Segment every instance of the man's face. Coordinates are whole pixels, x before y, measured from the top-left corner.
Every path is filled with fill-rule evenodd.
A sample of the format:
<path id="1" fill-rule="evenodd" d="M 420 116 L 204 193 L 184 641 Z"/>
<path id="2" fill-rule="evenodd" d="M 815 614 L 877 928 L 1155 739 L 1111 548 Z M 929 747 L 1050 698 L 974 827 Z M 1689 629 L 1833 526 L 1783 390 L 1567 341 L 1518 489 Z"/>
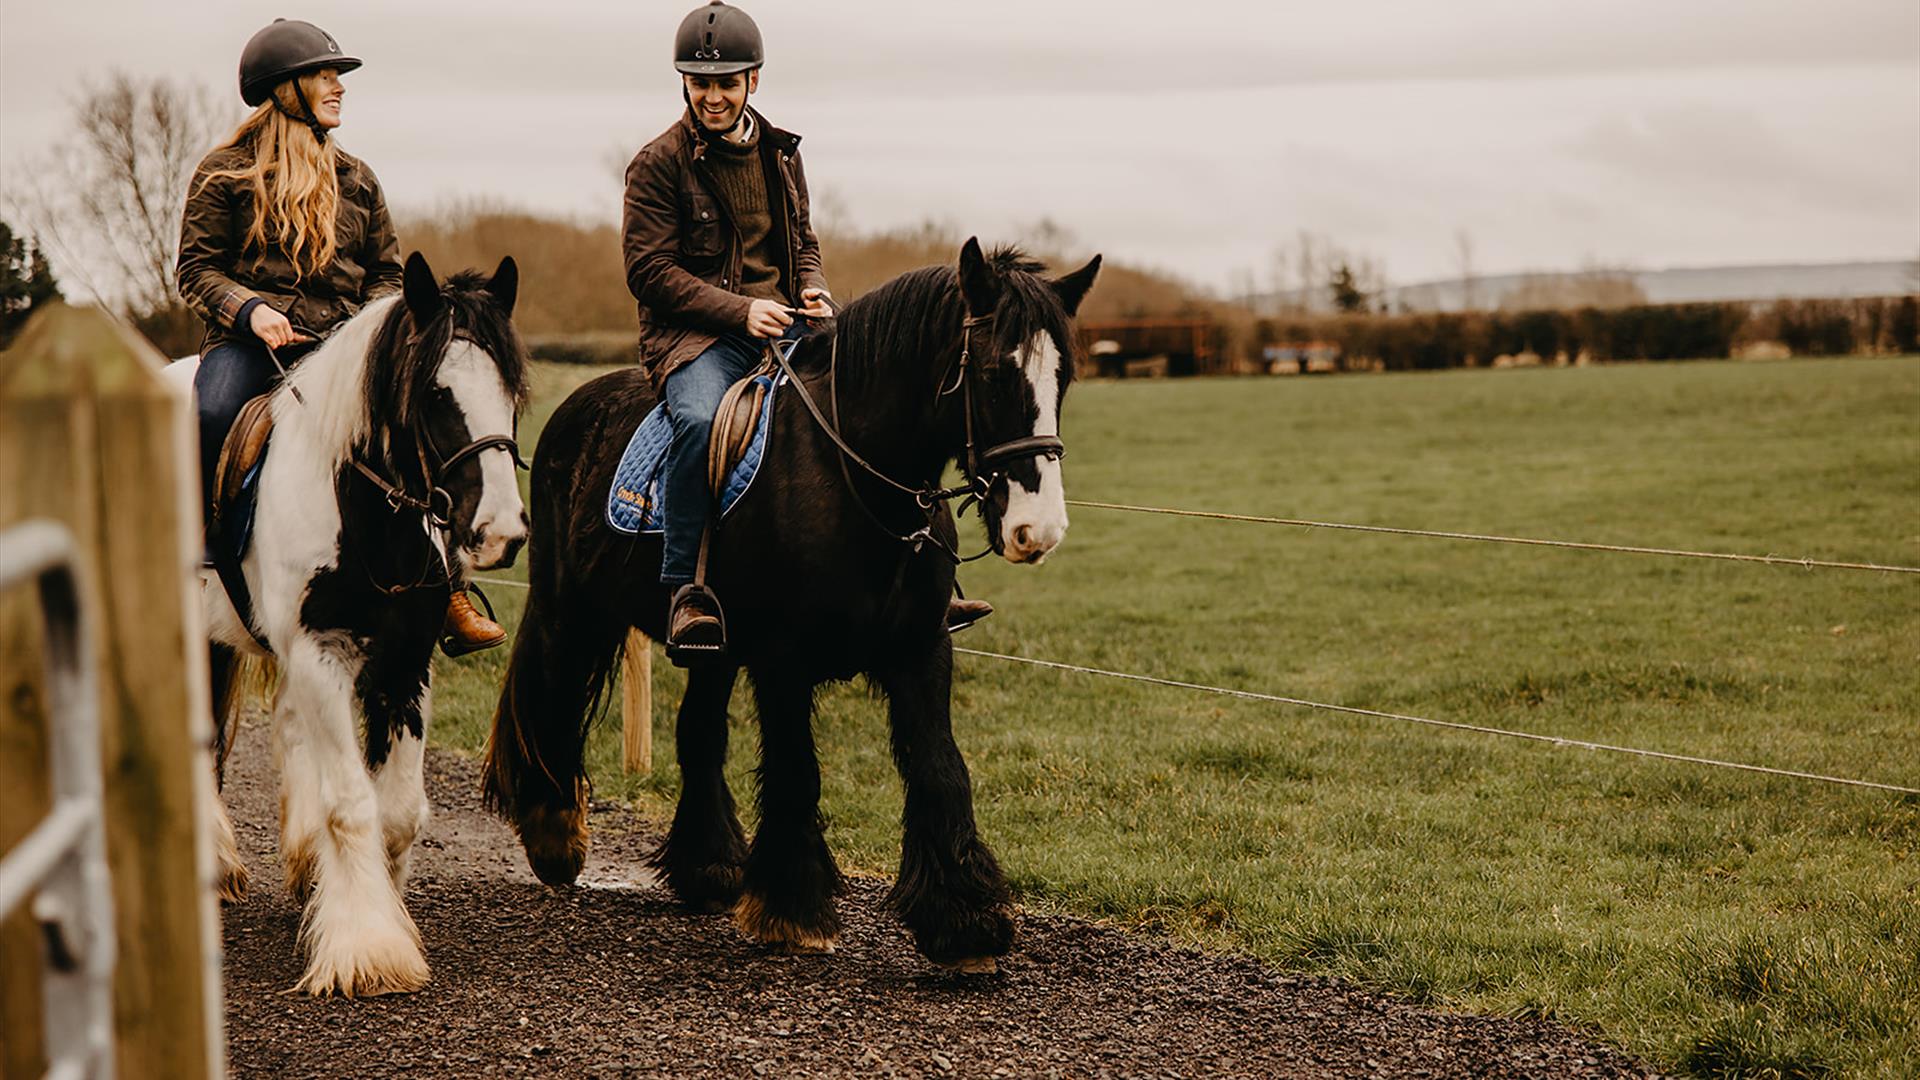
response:
<path id="1" fill-rule="evenodd" d="M 757 90 L 759 70 L 722 76 L 683 75 L 686 92 L 695 116 L 708 131 L 722 133 L 731 130 L 738 121 L 750 94 Z"/>

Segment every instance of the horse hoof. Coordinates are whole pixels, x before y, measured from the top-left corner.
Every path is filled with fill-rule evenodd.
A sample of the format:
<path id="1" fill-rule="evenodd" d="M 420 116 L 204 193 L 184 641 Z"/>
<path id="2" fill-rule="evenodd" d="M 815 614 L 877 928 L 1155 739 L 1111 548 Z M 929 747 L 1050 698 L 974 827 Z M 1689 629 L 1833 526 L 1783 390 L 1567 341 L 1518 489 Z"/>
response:
<path id="1" fill-rule="evenodd" d="M 767 911 L 764 899 L 752 894 L 744 894 L 734 906 L 735 923 L 746 937 L 775 950 L 796 955 L 824 955 L 833 953 L 837 947 L 837 931 L 832 928 L 814 929 L 803 927 L 792 920 L 774 915 Z"/>
<path id="2" fill-rule="evenodd" d="M 928 961 L 946 968 L 971 974 L 992 971 L 995 958 L 1006 955 L 1012 947 L 1015 930 L 1011 909 L 1004 905 L 994 905 L 983 909 L 941 912 L 942 918 L 937 922 L 927 917 L 931 913 L 925 910 L 905 913 L 904 918 L 912 932 L 916 948 Z"/>
<path id="3" fill-rule="evenodd" d="M 316 856 L 311 846 L 288 846 L 284 848 L 283 863 L 285 885 L 291 897 L 300 905 L 305 906 L 312 896 L 316 864 Z"/>
<path id="4" fill-rule="evenodd" d="M 315 997 L 341 996 L 349 999 L 419 991 L 429 982 L 430 972 L 425 960 L 416 954 L 412 957 L 390 957 L 337 967 L 322 964 L 316 959 L 293 989 Z"/>
<path id="5" fill-rule="evenodd" d="M 220 902 L 226 904 L 236 904 L 244 900 L 250 886 L 250 875 L 244 864 L 236 860 L 229 862 L 223 856 L 218 869 L 216 887 Z"/>
<path id="6" fill-rule="evenodd" d="M 555 887 L 569 885 L 576 880 L 586 860 L 589 843 L 584 811 L 577 806 L 563 809 L 536 808 L 525 811 L 518 823 L 518 830 L 532 870 L 543 883 Z"/>
<path id="7" fill-rule="evenodd" d="M 963 958 L 949 963 L 945 963 L 938 965 L 951 972 L 964 975 L 977 975 L 992 974 L 997 971 L 997 961 L 993 956 Z"/>
<path id="8" fill-rule="evenodd" d="M 704 914 L 722 914 L 733 910 L 741 894 L 743 871 L 741 866 L 734 864 L 711 864 L 686 870 L 663 869 L 663 875 L 669 887 L 676 897 L 692 911 Z"/>
<path id="9" fill-rule="evenodd" d="M 293 990 L 317 997 L 338 996 L 350 998 L 412 992 L 421 989 L 429 981 L 430 971 L 417 941 L 404 931 L 371 943 L 362 942 L 356 950 L 318 948 L 314 950 L 307 969 Z"/>
<path id="10" fill-rule="evenodd" d="M 223 805 L 216 800 L 215 811 L 216 890 L 220 902 L 230 904 L 237 903 L 244 899 L 248 889 L 250 876 L 238 849 L 237 840 L 229 817 Z"/>

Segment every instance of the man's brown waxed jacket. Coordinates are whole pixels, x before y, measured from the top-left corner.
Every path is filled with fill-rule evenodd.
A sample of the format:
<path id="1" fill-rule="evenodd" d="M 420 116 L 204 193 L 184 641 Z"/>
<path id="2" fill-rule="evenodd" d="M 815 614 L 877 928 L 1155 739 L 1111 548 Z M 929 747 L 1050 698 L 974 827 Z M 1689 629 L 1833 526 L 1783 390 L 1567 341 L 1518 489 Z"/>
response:
<path id="1" fill-rule="evenodd" d="M 638 302 L 640 330 L 637 358 L 657 392 L 663 393 L 667 376 L 699 355 L 721 334 L 745 334 L 751 299 L 736 292 L 743 256 L 739 235 L 723 199 L 718 196 L 704 160 L 709 148 L 689 112 L 638 152 L 626 170 L 623 251 L 628 287 Z M 826 287 L 818 243 L 810 221 L 809 198 L 796 135 L 767 124 L 756 110 L 752 113 L 761 130 L 761 158 L 769 179 L 768 192 L 775 250 L 782 258 L 782 286 L 789 304 L 798 307 L 801 290 Z"/>

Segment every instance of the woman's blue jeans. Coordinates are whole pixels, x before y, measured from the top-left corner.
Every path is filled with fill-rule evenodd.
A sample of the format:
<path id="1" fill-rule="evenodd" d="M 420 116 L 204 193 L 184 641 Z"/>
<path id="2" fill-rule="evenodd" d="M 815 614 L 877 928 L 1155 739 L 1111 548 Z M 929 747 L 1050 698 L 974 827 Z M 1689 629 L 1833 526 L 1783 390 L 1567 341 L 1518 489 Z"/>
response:
<path id="1" fill-rule="evenodd" d="M 214 345 L 202 354 L 194 383 L 195 398 L 198 415 L 201 488 L 203 507 L 211 500 L 215 470 L 225 437 L 242 407 L 250 399 L 269 390 L 278 373 L 263 344 L 228 340 Z"/>
<path id="2" fill-rule="evenodd" d="M 194 390 L 198 420 L 200 471 L 203 511 L 209 514 L 215 473 L 225 437 L 246 402 L 272 388 L 279 372 L 264 344 L 257 341 L 223 340 L 203 352 L 195 377 Z M 318 345 L 314 342 L 299 342 L 278 349 L 281 361 L 290 367 Z"/>

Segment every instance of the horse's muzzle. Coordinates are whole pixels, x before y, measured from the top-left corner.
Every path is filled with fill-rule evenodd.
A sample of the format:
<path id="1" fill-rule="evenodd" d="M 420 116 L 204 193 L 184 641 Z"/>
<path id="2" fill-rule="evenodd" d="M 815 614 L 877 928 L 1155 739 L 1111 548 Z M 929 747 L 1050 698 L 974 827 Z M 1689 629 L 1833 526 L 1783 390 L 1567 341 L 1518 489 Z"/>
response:
<path id="1" fill-rule="evenodd" d="M 1003 540 L 1002 554 L 1011 562 L 1018 564 L 1038 564 L 1064 539 L 1065 529 L 1064 524 L 1057 527 L 1042 524 L 1023 523 L 1007 527 Z"/>
<path id="2" fill-rule="evenodd" d="M 481 528 L 477 531 L 468 550 L 470 565 L 477 570 L 493 570 L 511 566 L 528 540 L 529 532 L 526 516 L 523 511 L 515 526 L 505 529 Z"/>

